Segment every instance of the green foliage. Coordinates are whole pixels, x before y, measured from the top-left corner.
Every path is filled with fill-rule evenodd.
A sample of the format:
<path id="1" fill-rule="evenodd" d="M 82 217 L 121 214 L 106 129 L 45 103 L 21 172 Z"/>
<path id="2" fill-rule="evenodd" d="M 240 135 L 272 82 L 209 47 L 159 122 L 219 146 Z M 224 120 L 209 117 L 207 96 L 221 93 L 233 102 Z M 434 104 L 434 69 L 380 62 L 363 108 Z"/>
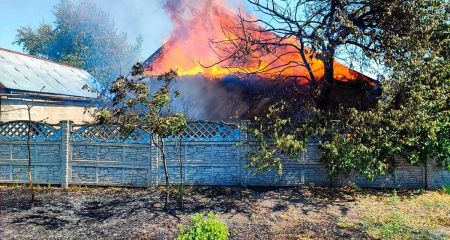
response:
<path id="1" fill-rule="evenodd" d="M 447 194 L 450 195 L 450 185 L 445 185 L 442 187 L 442 191 Z"/>
<path id="2" fill-rule="evenodd" d="M 408 221 L 408 216 L 400 212 L 392 212 L 386 215 L 388 216 L 382 220 L 376 220 L 374 223 L 373 220 L 367 219 L 362 224 L 364 228 L 368 231 L 369 235 L 374 237 L 377 239 L 444 239 L 437 234 L 433 234 L 431 231 L 421 228 L 417 229 L 410 226 L 408 226 L 412 223 Z"/>
<path id="3" fill-rule="evenodd" d="M 108 90 L 113 80 L 120 74 L 123 69 L 127 69 L 139 60 L 139 55 L 142 39 L 138 38 L 135 44 L 131 45 L 127 42 L 127 38 L 125 34 L 117 31 L 114 23 L 108 15 L 96 6 L 94 1 L 88 0 L 84 0 L 77 3 L 71 0 L 60 0 L 58 4 L 54 7 L 54 14 L 56 19 L 54 25 L 43 23 L 35 30 L 28 26 L 23 26 L 18 29 L 15 43 L 21 45 L 25 51 L 30 54 L 46 58 L 58 62 L 85 69 L 99 80 L 98 87 L 104 91 Z"/>
<path id="4" fill-rule="evenodd" d="M 218 217 L 218 216 L 211 212 L 206 216 L 200 213 L 195 214 L 192 218 L 192 227 L 186 227 L 182 225 L 179 227 L 179 231 L 178 235 L 176 239 L 179 240 L 227 240 L 229 236 L 228 228 L 227 228 L 226 224 L 222 223 Z"/>
<path id="5" fill-rule="evenodd" d="M 429 61 L 420 67 L 420 62 L 416 62 L 416 66 L 422 71 L 421 75 L 412 74 L 398 81 L 385 83 L 385 101 L 379 103 L 375 108 L 366 111 L 348 110 L 345 118 L 341 118 L 340 125 L 341 131 L 332 132 L 329 138 L 324 139 L 321 145 L 332 175 L 344 172 L 356 171 L 370 178 L 392 171 L 395 167 L 397 158 L 401 157 L 409 163 L 416 165 L 424 164 L 430 159 L 434 159 L 439 166 L 446 168 L 450 167 L 450 146 L 449 142 L 450 114 L 448 103 L 450 94 L 448 69 L 450 65 L 439 60 L 432 65 L 428 65 L 433 61 Z"/>
<path id="6" fill-rule="evenodd" d="M 148 85 L 148 79 L 142 64 L 138 63 L 132 67 L 131 73 L 128 77 L 120 76 L 113 82 L 111 89 L 113 96 L 113 105 L 111 108 L 101 109 L 96 116 L 97 122 L 112 122 L 120 124 L 124 135 L 131 133 L 136 128 L 146 130 L 152 133 L 152 142 L 158 148 L 161 155 L 164 168 L 166 187 L 165 209 L 168 209 L 170 189 L 169 176 L 169 172 L 166 159 L 166 151 L 164 145 L 164 138 L 170 136 L 175 136 L 181 132 L 187 125 L 187 119 L 185 115 L 177 112 L 172 112 L 171 104 L 173 99 L 179 97 L 180 93 L 176 92 L 171 95 L 170 84 L 177 78 L 177 73 L 172 70 L 157 77 L 155 81 L 162 82 L 162 86 L 152 92 Z"/>
<path id="7" fill-rule="evenodd" d="M 444 1 L 412 1 L 408 3 L 416 12 L 409 12 L 416 22 L 409 30 L 415 34 L 407 35 L 387 31 L 383 38 L 385 48 L 376 54 L 370 54 L 370 56 L 382 61 L 386 75 L 382 83 L 384 89 L 382 99 L 372 108 L 359 108 L 348 106 L 334 106 L 325 108 L 314 104 L 315 96 L 299 105 L 299 99 L 284 99 L 269 108 L 266 115 L 256 119 L 256 125 L 252 126 L 251 133 L 255 136 L 254 151 L 250 156 L 251 162 L 250 166 L 260 170 L 275 168 L 282 172 L 281 154 L 298 159 L 300 152 L 304 150 L 307 142 L 320 136 L 319 144 L 322 154 L 322 160 L 326 163 L 331 176 L 356 172 L 371 179 L 392 172 L 400 158 L 413 165 L 422 165 L 429 162 L 450 170 L 450 51 L 450 43 L 449 10 Z M 404 19 L 396 19 L 397 16 L 385 16 L 392 21 L 388 25 L 399 25 Z M 398 8 L 403 2 L 396 2 Z"/>
<path id="8" fill-rule="evenodd" d="M 175 79 L 177 75 L 175 71 L 172 70 L 157 77 L 157 81 L 164 82 L 161 87 L 152 92 L 144 81 L 147 77 L 144 71 L 144 66 L 139 63 L 134 65 L 130 75 L 126 77 L 121 76 L 114 81 L 110 91 L 114 96 L 112 109 L 103 109 L 97 113 L 97 121 L 110 121 L 120 123 L 125 130 L 131 131 L 136 128 L 147 130 L 163 138 L 169 136 L 175 135 L 182 131 L 187 124 L 187 119 L 185 115 L 181 113 L 175 113 L 171 111 L 170 105 L 172 102 L 171 94 L 169 86 Z M 180 96 L 177 93 L 175 97 Z"/>
<path id="9" fill-rule="evenodd" d="M 403 220 L 402 216 L 396 213 L 393 213 L 388 221 L 380 226 L 379 226 L 378 230 L 380 235 L 382 239 L 393 239 L 399 236 L 400 235 L 407 234 L 408 230 L 404 227 Z"/>
<path id="10" fill-rule="evenodd" d="M 285 112 L 290 110 L 285 101 L 281 101 L 271 106 L 270 106 L 265 116 L 261 117 L 256 117 L 253 125 L 248 130 L 249 134 L 251 135 L 252 141 L 257 146 L 252 146 L 258 150 L 256 151 L 250 151 L 249 156 L 250 160 L 248 166 L 251 167 L 257 171 L 264 171 L 269 170 L 274 167 L 277 169 L 279 174 L 281 174 L 283 165 L 280 156 L 283 155 L 288 155 L 294 159 L 298 159 L 299 153 L 305 149 L 307 140 L 295 138 L 300 135 L 304 128 L 297 128 L 293 127 L 293 119 Z M 285 118 L 279 117 L 282 115 L 289 116 Z"/>
<path id="11" fill-rule="evenodd" d="M 381 175 L 392 170 L 395 163 L 392 155 L 393 147 L 388 143 L 383 141 L 383 137 L 390 129 L 384 125 L 384 119 L 375 117 L 371 118 L 361 117 L 361 114 L 355 109 L 346 110 L 345 118 L 349 120 L 345 126 L 340 121 L 337 129 L 330 129 L 328 132 L 328 138 L 323 138 L 320 146 L 322 151 L 322 157 L 326 162 L 329 169 L 330 175 L 334 176 L 338 174 L 347 174 L 353 171 L 356 171 L 369 178 L 373 178 L 377 175 Z M 369 115 L 375 115 L 371 111 L 363 113 Z M 369 118 L 370 122 L 365 123 Z"/>
<path id="12" fill-rule="evenodd" d="M 397 194 L 397 192 L 394 188 L 392 195 L 389 197 L 389 201 L 394 204 L 397 204 L 399 200 L 399 198 Z"/>
<path id="13" fill-rule="evenodd" d="M 354 223 L 350 221 L 348 221 L 340 216 L 336 218 L 336 225 L 337 227 L 345 229 L 346 228 L 354 228 L 358 226 Z"/>
<path id="14" fill-rule="evenodd" d="M 422 188 L 418 188 L 420 189 L 415 190 L 415 194 L 420 195 L 426 193 L 426 190 Z"/>

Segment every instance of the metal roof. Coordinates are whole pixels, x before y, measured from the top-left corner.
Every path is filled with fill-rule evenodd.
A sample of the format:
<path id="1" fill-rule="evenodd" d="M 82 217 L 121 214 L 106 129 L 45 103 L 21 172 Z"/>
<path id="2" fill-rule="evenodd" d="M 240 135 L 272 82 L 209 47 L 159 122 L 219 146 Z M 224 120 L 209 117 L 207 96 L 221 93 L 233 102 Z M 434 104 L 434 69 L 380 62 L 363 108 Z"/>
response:
<path id="1" fill-rule="evenodd" d="M 11 91 L 15 90 L 19 91 L 38 92 L 69 96 L 91 98 L 95 98 L 97 95 L 84 89 L 83 86 L 87 85 L 92 86 L 95 82 L 95 78 L 86 71 L 81 69 L 64 65 L 29 55 L 5 49 L 0 48 L 0 89 L 5 88 Z"/>

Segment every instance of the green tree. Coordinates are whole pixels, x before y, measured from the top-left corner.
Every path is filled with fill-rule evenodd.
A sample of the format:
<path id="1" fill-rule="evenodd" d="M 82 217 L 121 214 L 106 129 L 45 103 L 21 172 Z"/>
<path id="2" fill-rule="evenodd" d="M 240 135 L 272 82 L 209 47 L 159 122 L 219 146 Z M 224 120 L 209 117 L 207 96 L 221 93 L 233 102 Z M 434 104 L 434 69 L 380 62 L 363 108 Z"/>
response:
<path id="1" fill-rule="evenodd" d="M 297 76 L 309 81 L 310 87 L 316 90 L 315 102 L 322 107 L 331 107 L 331 96 L 332 87 L 335 83 L 334 74 L 334 59 L 344 52 L 346 58 L 360 58 L 362 63 L 379 55 L 386 55 L 386 49 L 398 46 L 398 42 L 408 39 L 411 35 L 420 34 L 419 24 L 431 24 L 434 22 L 426 22 L 428 16 L 432 16 L 437 9 L 428 6 L 440 1 L 432 0 L 419 1 L 401 0 L 368 0 L 304 0 L 284 1 L 262 0 L 248 0 L 255 10 L 264 16 L 258 19 L 240 15 L 240 22 L 235 25 L 229 26 L 225 25 L 223 30 L 227 38 L 212 42 L 217 49 L 220 59 L 219 63 L 231 68 L 243 68 L 247 72 L 252 72 L 255 68 L 257 73 L 269 71 L 273 73 L 277 71 L 281 74 L 292 67 L 303 67 L 307 70 L 304 76 Z M 257 60 L 263 55 L 273 55 L 277 58 L 282 58 L 287 52 L 297 51 L 299 58 L 290 63 L 276 64 L 272 62 L 262 63 Z M 315 58 L 323 63 L 324 74 L 323 79 L 316 79 L 313 68 L 309 62 L 310 58 Z M 282 47 L 286 51 L 279 51 Z"/>
<path id="2" fill-rule="evenodd" d="M 111 83 L 124 69 L 128 69 L 139 60 L 142 39 L 139 37 L 134 44 L 128 44 L 126 34 L 118 32 L 114 24 L 109 15 L 96 6 L 94 2 L 90 0 L 84 0 L 75 4 L 72 0 L 61 0 L 54 8 L 53 12 L 56 18 L 54 24 L 42 23 L 36 30 L 28 26 L 23 26 L 18 29 L 15 43 L 22 46 L 24 50 L 30 54 L 45 58 L 54 61 L 85 69 L 93 75 L 99 82 L 96 84 L 99 91 L 105 91 L 110 88 Z"/>
<path id="3" fill-rule="evenodd" d="M 162 86 L 152 92 L 146 83 L 147 76 L 144 72 L 144 66 L 139 63 L 134 65 L 130 75 L 126 77 L 121 76 L 114 81 L 110 91 L 114 95 L 113 102 L 113 107 L 109 109 L 102 109 L 97 115 L 97 119 L 100 123 L 107 122 L 119 123 L 122 127 L 124 133 L 131 132 L 137 128 L 146 130 L 152 133 L 152 142 L 159 150 L 163 164 L 166 188 L 165 207 L 167 210 L 169 202 L 170 190 L 169 173 L 167 163 L 167 156 L 164 139 L 170 136 L 175 136 L 181 132 L 187 125 L 187 118 L 183 113 L 172 112 L 171 104 L 175 98 L 180 96 L 179 91 L 171 92 L 169 86 L 177 78 L 177 73 L 172 70 L 157 77 L 156 80 L 161 82 Z"/>
<path id="4" fill-rule="evenodd" d="M 258 116 L 250 130 L 255 140 L 255 150 L 250 155 L 250 166 L 260 171 L 275 168 L 282 173 L 281 155 L 287 155 L 297 160 L 309 140 L 320 137 L 319 147 L 323 150 L 322 158 L 327 164 L 331 176 L 344 173 L 357 172 L 370 178 L 387 173 L 395 168 L 398 156 L 413 164 L 427 163 L 427 158 L 435 158 L 439 165 L 448 167 L 450 154 L 449 145 L 449 67 L 448 63 L 449 37 L 448 23 L 449 19 L 448 4 L 446 0 L 408 1 L 327 1 L 317 0 L 277 1 L 249 0 L 266 18 L 249 20 L 241 16 L 241 23 L 231 28 L 233 38 L 219 42 L 214 46 L 231 54 L 222 56 L 221 65 L 245 67 L 248 62 L 262 54 L 277 54 L 277 49 L 288 45 L 293 46 L 300 52 L 298 62 L 309 68 L 303 57 L 317 56 L 325 68 L 324 84 L 316 86 L 312 73 L 309 77 L 312 88 L 319 92 L 297 94 L 298 98 L 284 98 L 269 107 L 264 115 Z M 372 59 L 383 64 L 386 76 L 383 81 L 384 93 L 380 101 L 373 108 L 365 109 L 354 106 L 344 106 L 337 103 L 331 104 L 329 96 L 330 89 L 334 84 L 332 62 L 336 52 L 343 47 L 357 49 L 356 54 L 347 53 L 346 57 Z M 261 38 L 265 32 L 276 33 L 269 38 Z M 299 44 L 283 41 L 293 37 Z M 262 24 L 261 28 L 255 27 L 254 23 Z"/>
<path id="5" fill-rule="evenodd" d="M 366 111 L 349 110 L 341 126 L 347 134 L 343 135 L 336 132 L 323 145 L 326 158 L 335 173 L 346 172 L 357 169 L 363 174 L 372 177 L 394 169 L 396 162 L 396 158 L 401 157 L 410 164 L 428 166 L 430 159 L 439 166 L 450 170 L 450 67 L 449 58 L 450 36 L 448 16 L 448 12 L 444 14 L 447 18 L 441 19 L 441 25 L 435 29 L 434 33 L 426 37 L 424 42 L 406 55 L 387 62 L 392 68 L 392 80 L 385 82 L 385 99 L 374 108 Z"/>

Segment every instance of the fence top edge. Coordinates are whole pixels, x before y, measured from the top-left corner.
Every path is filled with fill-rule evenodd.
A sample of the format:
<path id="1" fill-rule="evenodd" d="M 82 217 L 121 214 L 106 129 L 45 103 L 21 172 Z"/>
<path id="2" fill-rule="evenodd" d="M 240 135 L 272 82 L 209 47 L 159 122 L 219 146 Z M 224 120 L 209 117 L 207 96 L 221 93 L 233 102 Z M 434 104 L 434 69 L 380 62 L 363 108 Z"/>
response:
<path id="1" fill-rule="evenodd" d="M 249 122 L 249 120 L 240 120 L 228 122 L 224 121 L 203 120 L 202 120 L 195 120 L 191 121 L 188 121 L 187 124 L 196 123 L 209 123 L 216 124 L 229 125 L 233 125 L 237 126 L 243 123 Z M 100 125 L 116 125 L 120 126 L 123 124 L 116 122 L 112 122 L 108 123 L 95 123 L 77 124 L 72 124 L 72 126 L 77 127 L 82 127 Z M 57 124 L 56 124 L 54 125 L 59 125 Z"/>
<path id="2" fill-rule="evenodd" d="M 5 121 L 7 122 L 0 121 L 0 126 L 3 125 L 18 123 L 24 123 L 28 124 L 29 123 L 34 124 L 45 125 L 54 128 L 60 126 L 60 124 L 53 124 L 37 121 L 21 120 L 15 120 L 11 121 Z"/>

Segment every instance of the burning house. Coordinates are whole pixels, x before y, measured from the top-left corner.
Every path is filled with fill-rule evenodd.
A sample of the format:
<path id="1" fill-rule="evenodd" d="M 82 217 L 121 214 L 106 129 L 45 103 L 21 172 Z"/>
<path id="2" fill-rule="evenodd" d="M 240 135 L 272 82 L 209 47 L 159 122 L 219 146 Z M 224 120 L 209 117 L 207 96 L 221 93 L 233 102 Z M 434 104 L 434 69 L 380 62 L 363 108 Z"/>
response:
<path id="1" fill-rule="evenodd" d="M 234 118 L 246 118 L 258 112 L 268 103 L 281 96 L 289 97 L 293 94 L 306 94 L 310 88 L 311 79 L 298 50 L 292 46 L 298 44 L 295 39 L 287 39 L 291 45 L 276 48 L 277 53 L 264 55 L 245 63 L 242 67 L 223 64 L 219 50 L 214 48 L 211 44 L 211 39 L 222 40 L 231 37 L 224 33 L 224 25 L 236 25 L 237 13 L 223 4 L 219 1 L 204 1 L 194 4 L 182 0 L 180 1 L 167 1 L 166 8 L 174 24 L 174 30 L 165 44 L 148 58 L 144 63 L 148 75 L 153 76 L 166 72 L 171 69 L 176 70 L 180 77 L 174 87 L 181 92 L 183 96 L 178 105 L 181 111 L 185 110 L 191 119 L 228 120 Z M 374 103 L 381 92 L 380 84 L 375 80 L 345 66 L 335 60 L 334 65 L 334 72 L 335 84 L 332 88 L 331 98 L 334 103 L 355 106 L 369 106 Z M 313 56 L 306 60 L 319 86 L 323 81 L 324 75 L 323 63 Z M 265 33 L 260 37 L 275 38 L 273 33 Z"/>

